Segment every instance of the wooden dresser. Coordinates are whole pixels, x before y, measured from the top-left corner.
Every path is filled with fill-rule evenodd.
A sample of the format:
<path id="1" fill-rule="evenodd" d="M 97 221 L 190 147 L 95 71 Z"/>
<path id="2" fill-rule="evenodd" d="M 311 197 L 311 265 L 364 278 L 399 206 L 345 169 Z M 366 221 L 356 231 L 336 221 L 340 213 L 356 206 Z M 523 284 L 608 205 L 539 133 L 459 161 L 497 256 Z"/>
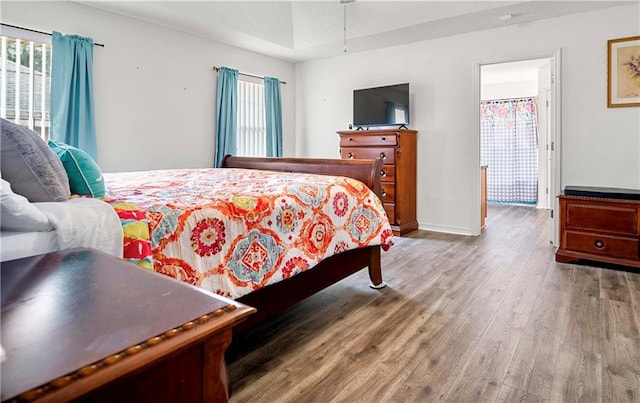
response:
<path id="1" fill-rule="evenodd" d="M 417 131 L 405 129 L 378 129 L 373 130 L 339 131 L 340 141 L 340 153 L 342 159 L 373 159 L 382 158 L 384 163 L 381 174 L 382 200 L 394 234 L 400 236 L 416 230 L 418 226 L 416 218 L 416 170 L 417 148 Z"/>
<path id="2" fill-rule="evenodd" d="M 560 245 L 556 253 L 556 262 L 573 262 L 583 259 L 629 266 L 640 268 L 640 191 L 621 189 L 576 187 L 567 187 L 563 195 L 559 196 Z"/>
<path id="3" fill-rule="evenodd" d="M 94 250 L 79 248 L 5 262 L 0 267 L 2 300 L 2 345 L 6 351 L 6 360 L 2 362 L 1 401 L 86 402 L 228 402 L 229 389 L 224 353 L 231 340 L 233 327 L 255 311 L 254 309 Z"/>

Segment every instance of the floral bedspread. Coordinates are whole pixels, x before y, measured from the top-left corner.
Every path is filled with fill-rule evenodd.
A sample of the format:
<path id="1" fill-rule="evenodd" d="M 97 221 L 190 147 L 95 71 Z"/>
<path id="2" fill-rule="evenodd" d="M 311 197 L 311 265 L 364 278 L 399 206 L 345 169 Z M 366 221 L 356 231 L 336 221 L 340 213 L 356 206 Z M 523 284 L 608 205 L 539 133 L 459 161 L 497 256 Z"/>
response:
<path id="1" fill-rule="evenodd" d="M 349 178 L 306 174 L 237 169 L 184 169 L 104 174 L 109 196 L 144 209 L 150 232 L 154 270 L 227 297 L 236 298 L 311 268 L 324 259 L 336 253 L 370 245 L 381 245 L 385 251 L 393 244 L 392 232 L 381 202 L 363 183 Z"/>
<path id="2" fill-rule="evenodd" d="M 153 269 L 152 258 L 152 253 L 148 223 L 145 211 L 141 210 L 138 206 L 115 199 L 107 198 L 100 199 L 111 205 L 120 220 L 123 231 L 123 258 L 128 261 L 144 268 Z"/>

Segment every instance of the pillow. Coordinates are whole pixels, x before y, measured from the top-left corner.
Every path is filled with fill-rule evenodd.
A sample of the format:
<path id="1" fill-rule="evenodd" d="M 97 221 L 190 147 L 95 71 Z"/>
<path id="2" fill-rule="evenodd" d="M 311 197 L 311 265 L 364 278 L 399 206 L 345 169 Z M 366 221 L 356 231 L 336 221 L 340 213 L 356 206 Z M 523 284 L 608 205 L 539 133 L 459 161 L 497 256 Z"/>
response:
<path id="1" fill-rule="evenodd" d="M 70 191 L 68 177 L 62 164 L 57 156 L 37 134 L 28 128 L 13 123 L 1 118 L 0 127 L 1 131 L 0 144 L 1 151 L 0 160 L 1 164 L 0 168 L 2 177 L 10 183 L 14 192 L 23 196 L 32 202 L 54 202 L 65 201 L 70 198 Z"/>
<path id="2" fill-rule="evenodd" d="M 96 197 L 103 197 L 105 193 L 105 185 L 101 170 L 94 160 L 85 151 L 61 142 L 49 140 L 48 145 L 60 159 L 65 169 L 69 179 L 71 193 L 80 195 Z"/>
<path id="3" fill-rule="evenodd" d="M 13 192 L 9 183 L 3 179 L 1 179 L 0 200 L 0 226 L 2 230 L 19 231 L 48 231 L 54 229 L 46 215 L 24 197 Z"/>

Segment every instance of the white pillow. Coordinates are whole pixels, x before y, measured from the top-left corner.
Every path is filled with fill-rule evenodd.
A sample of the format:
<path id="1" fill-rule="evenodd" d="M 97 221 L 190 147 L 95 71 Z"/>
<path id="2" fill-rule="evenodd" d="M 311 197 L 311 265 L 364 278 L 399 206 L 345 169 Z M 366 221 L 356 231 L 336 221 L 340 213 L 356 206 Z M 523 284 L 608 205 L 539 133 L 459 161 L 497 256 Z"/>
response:
<path id="1" fill-rule="evenodd" d="M 46 215 L 24 197 L 13 192 L 10 183 L 1 178 L 0 205 L 0 226 L 2 230 L 17 231 L 51 231 L 53 227 Z"/>

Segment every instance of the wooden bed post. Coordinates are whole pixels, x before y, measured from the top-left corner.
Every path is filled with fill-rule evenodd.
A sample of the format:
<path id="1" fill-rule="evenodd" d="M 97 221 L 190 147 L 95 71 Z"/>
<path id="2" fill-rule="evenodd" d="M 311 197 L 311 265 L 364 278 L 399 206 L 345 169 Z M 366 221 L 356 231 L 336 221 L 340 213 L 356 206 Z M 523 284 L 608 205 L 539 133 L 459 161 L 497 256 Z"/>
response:
<path id="1" fill-rule="evenodd" d="M 381 263 L 381 250 L 380 246 L 371 248 L 371 252 L 370 261 L 368 266 L 369 274 L 371 282 L 370 287 L 374 289 L 380 289 L 385 287 L 386 283 L 382 280 Z"/>

